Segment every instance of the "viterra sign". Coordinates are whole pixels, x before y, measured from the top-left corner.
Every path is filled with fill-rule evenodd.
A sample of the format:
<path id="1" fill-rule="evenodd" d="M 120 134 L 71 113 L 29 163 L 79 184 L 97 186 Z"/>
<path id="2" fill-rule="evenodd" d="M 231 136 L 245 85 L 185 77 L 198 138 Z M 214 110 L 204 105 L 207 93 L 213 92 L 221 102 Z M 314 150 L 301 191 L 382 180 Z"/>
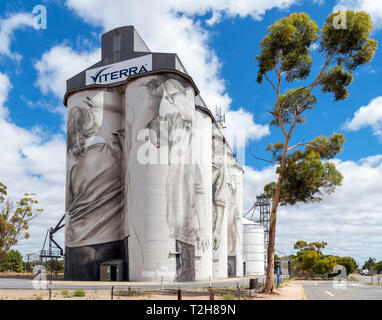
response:
<path id="1" fill-rule="evenodd" d="M 92 69 L 86 71 L 86 85 L 99 84 L 109 84 L 125 80 L 131 75 L 139 74 L 145 72 L 152 70 L 152 55 L 150 54 L 144 56 L 119 62 L 114 64 L 104 66 Z"/>

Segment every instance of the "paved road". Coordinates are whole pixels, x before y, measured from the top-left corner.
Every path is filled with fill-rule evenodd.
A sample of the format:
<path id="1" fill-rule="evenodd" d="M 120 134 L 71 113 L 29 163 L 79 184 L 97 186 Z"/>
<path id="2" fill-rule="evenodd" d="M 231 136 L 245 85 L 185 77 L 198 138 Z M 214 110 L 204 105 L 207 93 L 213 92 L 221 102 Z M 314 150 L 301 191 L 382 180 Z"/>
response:
<path id="1" fill-rule="evenodd" d="M 364 282 L 347 282 L 345 288 L 339 289 L 333 288 L 333 281 L 307 281 L 302 283 L 306 301 L 307 300 L 382 300 L 382 286 L 374 286 L 368 285 Z"/>

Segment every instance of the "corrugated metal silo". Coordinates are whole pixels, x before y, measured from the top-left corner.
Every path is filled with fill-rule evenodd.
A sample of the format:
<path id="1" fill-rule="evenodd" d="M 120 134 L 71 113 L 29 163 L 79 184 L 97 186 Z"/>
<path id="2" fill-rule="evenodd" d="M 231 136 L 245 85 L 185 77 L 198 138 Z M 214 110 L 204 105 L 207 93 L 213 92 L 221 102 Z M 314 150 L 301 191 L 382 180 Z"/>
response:
<path id="1" fill-rule="evenodd" d="M 264 227 L 261 225 L 251 221 L 243 218 L 243 251 L 245 266 L 245 273 L 247 276 L 252 275 L 264 275 Z"/>

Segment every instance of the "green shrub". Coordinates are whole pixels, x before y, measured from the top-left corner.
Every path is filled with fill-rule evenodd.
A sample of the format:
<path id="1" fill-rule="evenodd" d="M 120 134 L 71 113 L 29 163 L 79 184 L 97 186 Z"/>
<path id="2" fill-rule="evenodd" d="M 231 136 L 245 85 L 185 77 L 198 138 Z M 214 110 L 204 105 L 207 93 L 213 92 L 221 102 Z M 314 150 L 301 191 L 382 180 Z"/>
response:
<path id="1" fill-rule="evenodd" d="M 232 294 L 224 294 L 223 297 L 224 300 L 235 300 L 235 296 Z"/>
<path id="2" fill-rule="evenodd" d="M 81 290 L 76 290 L 73 294 L 73 296 L 78 297 L 84 297 L 86 295 L 85 291 Z"/>
<path id="3" fill-rule="evenodd" d="M 64 297 L 65 298 L 70 298 L 71 296 L 68 290 L 67 289 L 63 289 L 60 291 L 61 293 Z"/>

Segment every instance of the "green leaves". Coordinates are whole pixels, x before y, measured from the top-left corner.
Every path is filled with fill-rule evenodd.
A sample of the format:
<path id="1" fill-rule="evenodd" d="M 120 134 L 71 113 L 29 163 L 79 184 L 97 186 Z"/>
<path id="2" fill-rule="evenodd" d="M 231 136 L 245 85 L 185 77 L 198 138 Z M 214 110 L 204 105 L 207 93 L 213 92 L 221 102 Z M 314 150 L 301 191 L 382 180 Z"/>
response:
<path id="1" fill-rule="evenodd" d="M 0 182 L 0 203 L 2 203 L 5 199 L 6 194 L 7 196 L 7 187 L 3 184 Z"/>
<path id="2" fill-rule="evenodd" d="M 334 163 L 322 161 L 333 158 L 343 150 L 343 146 L 345 139 L 342 134 L 336 133 L 329 137 L 320 136 L 308 143 L 300 144 L 305 147 L 304 152 L 298 149 L 288 155 L 286 159 L 286 163 L 284 168 L 278 167 L 276 172 L 281 176 L 282 181 L 281 186 L 279 203 L 284 206 L 289 205 L 293 205 L 299 202 L 308 203 L 321 202 L 323 193 L 330 194 L 334 192 L 336 187 L 341 185 L 343 178 L 340 172 L 337 171 Z M 279 143 L 275 145 L 269 145 L 267 150 L 272 152 L 274 158 L 280 161 L 283 144 Z M 273 182 L 264 187 L 264 191 L 268 198 L 272 198 L 277 184 Z"/>
<path id="3" fill-rule="evenodd" d="M 325 62 L 325 66 L 318 77 L 318 81 L 313 82 L 310 90 L 320 84 L 324 93 L 334 93 L 336 102 L 348 98 L 349 91 L 344 88 L 353 82 L 353 72 L 361 65 L 365 65 L 371 61 L 378 47 L 378 42 L 369 37 L 373 29 L 372 21 L 367 12 L 347 10 L 345 14 L 346 20 L 345 28 L 335 28 L 335 21 L 342 12 L 331 13 L 327 18 L 320 34 L 317 24 L 305 13 L 294 13 L 287 17 L 279 20 L 269 27 L 269 32 L 261 42 L 261 52 L 256 57 L 259 67 L 257 80 L 260 84 L 268 72 L 274 71 L 279 79 L 282 74 L 287 82 L 306 79 L 311 72 L 312 62 L 310 55 L 311 46 L 320 38 L 320 45 L 319 50 Z M 331 68 L 326 70 L 327 66 Z"/>
<path id="4" fill-rule="evenodd" d="M 274 126 L 279 126 L 280 122 L 278 116 L 280 113 L 281 122 L 284 124 L 291 124 L 297 116 L 297 123 L 304 124 L 305 120 L 305 117 L 301 116 L 301 113 L 307 109 L 312 109 L 317 102 L 316 97 L 306 88 L 290 89 L 286 94 L 280 96 L 279 100 L 275 104 L 273 110 L 270 112 L 274 117 L 270 124 Z"/>
<path id="5" fill-rule="evenodd" d="M 261 53 L 255 58 L 259 64 L 259 70 L 257 80 L 260 84 L 265 74 L 274 69 L 280 63 L 280 72 L 284 72 L 286 77 L 287 81 L 292 81 L 296 79 L 304 79 L 309 75 L 312 62 L 309 50 L 312 44 L 316 42 L 318 38 L 318 33 L 319 29 L 316 23 L 305 13 L 294 13 L 287 17 L 275 22 L 269 29 L 270 33 L 264 37 L 261 43 Z"/>
<path id="6" fill-rule="evenodd" d="M 322 74 L 319 80 L 319 84 L 322 86 L 320 90 L 324 93 L 330 92 L 334 93 L 335 97 L 335 101 L 345 100 L 349 95 L 349 91 L 344 88 L 348 86 L 352 83 L 354 79 L 352 73 L 344 70 L 342 66 L 338 65 L 332 67 L 327 71 Z"/>
<path id="7" fill-rule="evenodd" d="M 345 100 L 349 95 L 348 87 L 354 81 L 353 72 L 359 66 L 371 61 L 377 48 L 377 42 L 369 37 L 373 28 L 370 16 L 365 12 L 347 10 L 344 14 L 342 29 L 336 27 L 336 21 L 340 12 L 330 14 L 326 20 L 320 34 L 316 23 L 305 13 L 294 13 L 287 17 L 279 20 L 269 27 L 269 33 L 262 39 L 260 55 L 256 56 L 259 66 L 257 82 L 261 83 L 264 76 L 276 92 L 276 101 L 270 112 L 273 117 L 270 124 L 281 128 L 285 141 L 269 145 L 267 149 L 272 155 L 272 161 L 281 165 L 277 170 L 279 181 L 268 184 L 264 189 L 268 197 L 276 196 L 273 201 L 279 200 L 282 205 L 292 205 L 298 202 L 310 203 L 322 200 L 322 193 L 333 193 L 336 186 L 341 185 L 342 177 L 333 164 L 327 161 L 332 159 L 342 151 L 345 140 L 343 134 L 335 134 L 329 138 L 321 136 L 308 143 L 301 142 L 294 146 L 289 145 L 294 130 L 297 124 L 305 124 L 306 118 L 304 114 L 305 110 L 311 110 L 317 105 L 317 100 L 313 93 L 314 87 L 321 87 L 322 93 L 333 93 L 336 101 Z M 321 71 L 317 75 L 314 81 L 307 85 L 292 89 L 281 95 L 281 85 L 283 79 L 288 82 L 305 79 L 311 72 L 312 60 L 310 56 L 311 45 L 320 39 L 320 52 L 324 61 Z M 267 73 L 274 73 L 278 83 L 273 83 Z M 300 150 L 304 145 L 306 150 Z"/>
<path id="8" fill-rule="evenodd" d="M 22 272 L 24 268 L 24 264 L 22 258 L 22 256 L 20 252 L 16 250 L 10 250 L 5 256 L 3 260 L 0 264 L 0 272 L 7 271 Z"/>
<path id="9" fill-rule="evenodd" d="M 320 136 L 311 141 L 307 146 L 307 152 L 317 152 L 322 159 L 332 159 L 341 152 L 343 151 L 343 146 L 346 140 L 343 134 L 339 133 L 335 133 L 328 138 L 324 136 Z"/>
<path id="10" fill-rule="evenodd" d="M 333 268 L 337 265 L 341 265 L 345 267 L 347 271 L 347 274 L 354 272 L 357 267 L 357 263 L 353 258 L 349 257 L 341 257 L 329 255 L 324 255 L 322 251 L 327 245 L 327 242 L 311 242 L 309 243 L 305 241 L 299 240 L 294 245 L 294 249 L 298 250 L 294 261 L 297 262 L 300 272 L 308 276 L 314 276 L 331 273 L 333 272 Z"/>
<path id="11" fill-rule="evenodd" d="M 330 63 L 337 63 L 320 76 L 319 83 L 322 87 L 321 89 L 323 93 L 334 93 L 336 101 L 345 100 L 349 95 L 349 91 L 344 88 L 348 86 L 353 82 L 353 77 L 352 72 L 356 70 L 358 66 L 369 63 L 372 59 L 378 47 L 378 43 L 374 39 L 368 38 L 373 28 L 372 21 L 370 17 L 367 13 L 362 11 L 358 12 L 350 10 L 346 10 L 345 28 L 341 29 L 336 29 L 333 23 L 334 19 L 342 12 L 339 11 L 329 15 L 321 32 L 320 51 Z"/>
<path id="12" fill-rule="evenodd" d="M 319 27 L 306 13 L 294 13 L 287 17 L 279 20 L 269 27 L 269 32 L 260 43 L 261 50 L 255 59 L 258 63 L 257 81 L 261 83 L 265 78 L 275 92 L 276 100 L 269 113 L 273 116 L 270 125 L 280 127 L 284 141 L 269 145 L 266 150 L 272 153 L 272 162 L 278 164 L 277 170 L 278 180 L 270 183 L 264 187 L 265 195 L 272 200 L 272 211 L 271 218 L 269 255 L 274 254 L 274 238 L 278 205 L 293 205 L 297 203 L 312 203 L 321 201 L 324 193 L 331 193 L 342 184 L 343 177 L 336 169 L 335 165 L 329 161 L 342 151 L 345 140 L 343 134 L 335 134 L 330 137 L 320 136 L 308 143 L 302 142 L 290 147 L 293 133 L 297 125 L 306 123 L 304 112 L 315 107 L 317 100 L 313 92 L 317 86 L 324 93 L 333 93 L 336 101 L 345 100 L 349 95 L 348 87 L 353 81 L 353 73 L 358 67 L 371 61 L 377 48 L 377 42 L 369 37 L 373 27 L 370 17 L 367 13 L 348 10 L 346 14 L 345 29 L 336 28 L 334 23 L 338 18 L 339 12 L 329 15 L 319 35 Z M 312 46 L 320 39 L 319 51 L 322 59 L 318 63 L 320 70 L 315 77 L 306 84 L 299 83 L 297 89 L 291 88 L 286 93 L 282 85 L 288 81 L 288 89 L 293 81 L 309 79 L 313 63 L 310 53 Z M 272 291 L 273 265 L 268 265 L 266 291 Z M 323 270 L 334 261 L 328 256 L 318 268 Z M 305 258 L 309 261 L 315 261 L 317 254 L 310 252 Z"/>
<path id="13" fill-rule="evenodd" d="M 320 51 L 327 56 L 334 56 L 340 65 L 344 60 L 345 66 L 348 70 L 355 70 L 359 65 L 367 63 L 371 61 L 377 48 L 377 42 L 369 37 L 370 34 L 373 29 L 372 21 L 368 13 L 361 11 L 346 10 L 346 25 L 344 29 L 335 29 L 333 21 L 341 13 L 340 11 L 330 14 L 326 20 L 321 33 L 320 47 Z"/>
<path id="14" fill-rule="evenodd" d="M 11 247 L 15 245 L 20 241 L 24 239 L 27 239 L 31 236 L 26 231 L 29 227 L 29 222 L 40 214 L 43 210 L 35 207 L 38 201 L 33 198 L 35 194 L 25 194 L 23 198 L 16 202 L 11 201 L 6 199 L 6 186 L 0 183 L 0 256 L 0 263 Z"/>

